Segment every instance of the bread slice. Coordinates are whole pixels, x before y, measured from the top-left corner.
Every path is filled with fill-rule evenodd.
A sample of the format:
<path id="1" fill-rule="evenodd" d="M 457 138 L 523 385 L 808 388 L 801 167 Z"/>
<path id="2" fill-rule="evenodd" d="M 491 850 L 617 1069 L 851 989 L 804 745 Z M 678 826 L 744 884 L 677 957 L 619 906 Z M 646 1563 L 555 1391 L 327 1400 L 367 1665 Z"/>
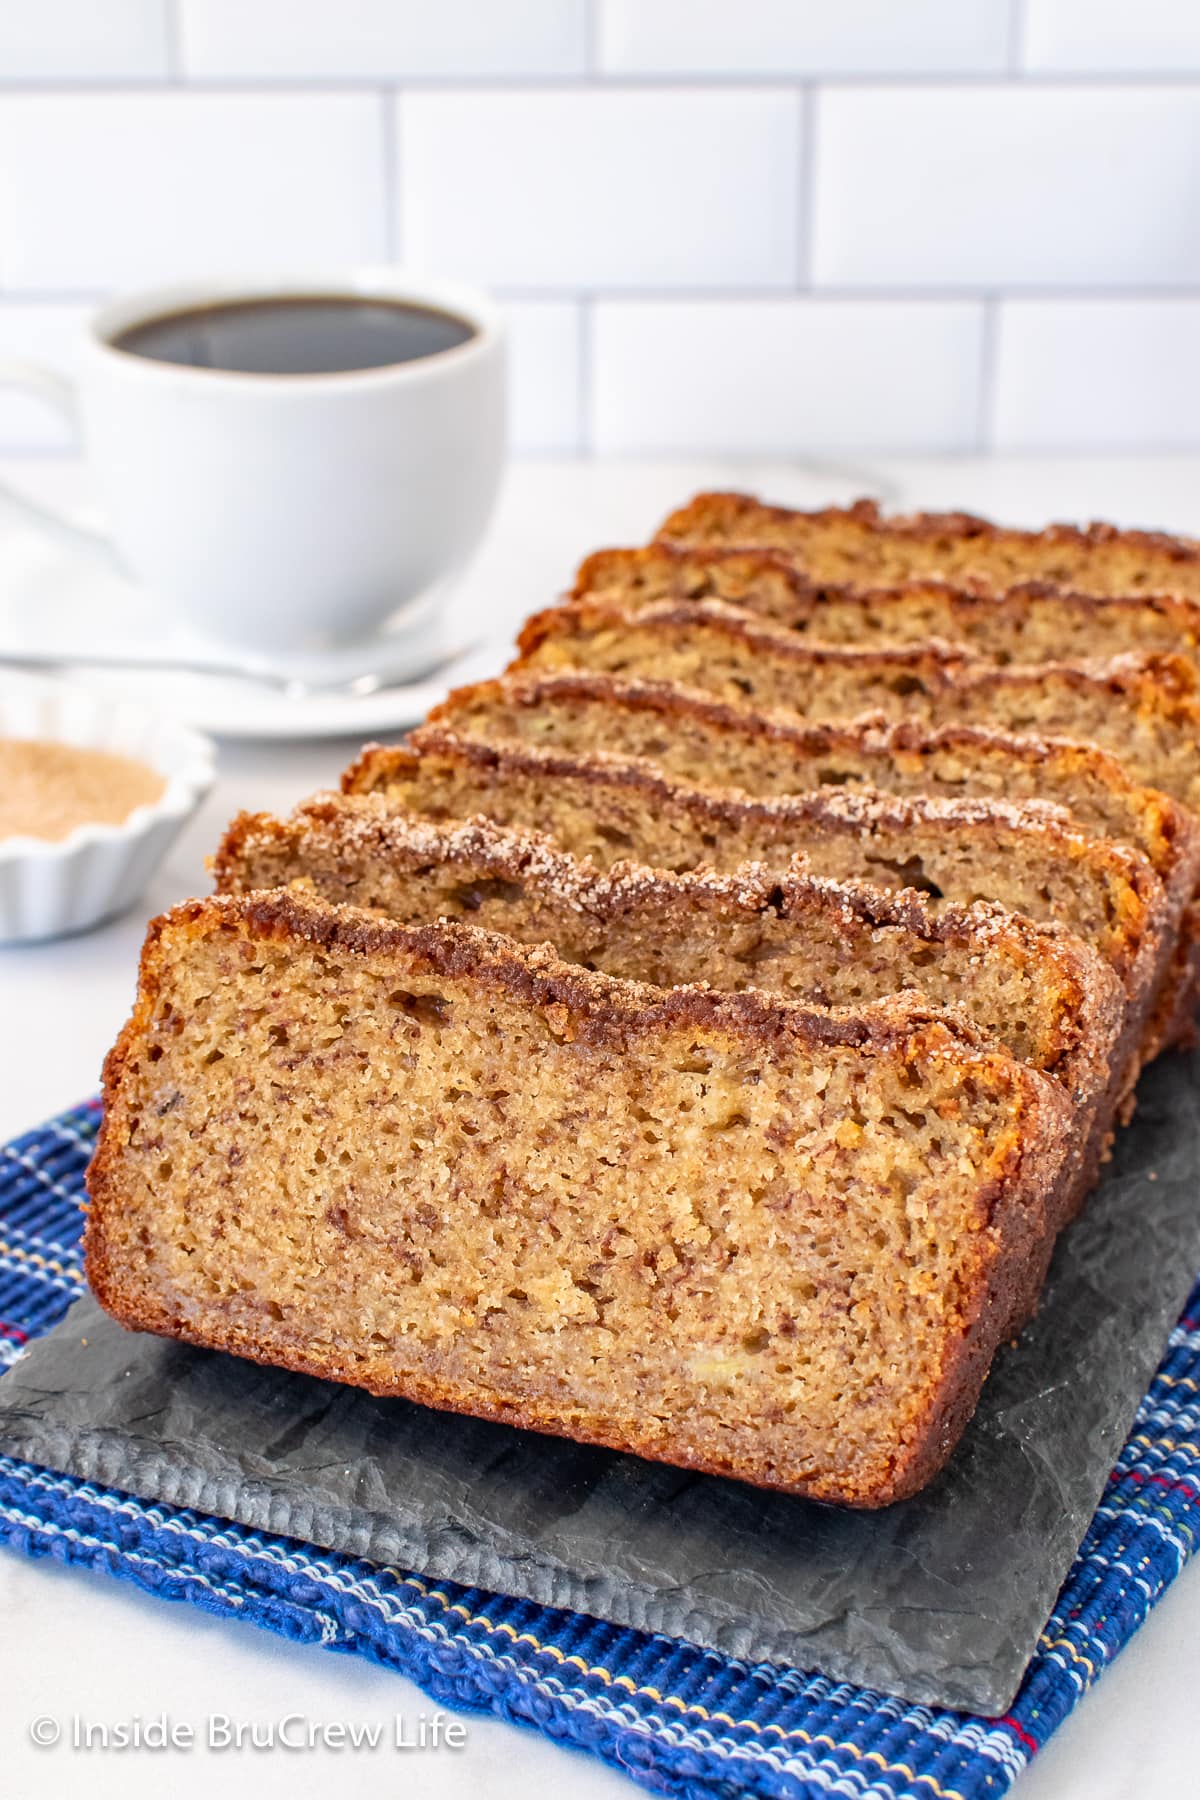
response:
<path id="1" fill-rule="evenodd" d="M 964 646 L 995 664 L 1090 660 L 1130 653 L 1178 653 L 1200 667 L 1200 599 L 1171 594 L 1102 596 L 1075 591 L 1046 581 L 1026 581 L 999 591 L 966 575 L 956 584 L 928 574 L 883 587 L 815 580 L 779 551 L 694 547 L 658 543 L 642 549 L 600 551 L 587 559 L 578 571 L 572 598 L 601 600 L 631 612 L 660 602 L 715 600 L 728 603 L 821 642 L 880 646 L 939 640 Z"/>
<path id="2" fill-rule="evenodd" d="M 1171 946 L 1163 887 L 1145 857 L 1126 846 L 1084 836 L 1040 805 L 824 792 L 760 800 L 668 782 L 640 762 L 568 756 L 530 747 L 486 744 L 428 726 L 413 733 L 406 747 L 369 746 L 343 776 L 343 792 L 374 793 L 434 821 L 488 817 L 500 825 L 545 833 L 567 852 L 604 870 L 625 859 L 680 873 L 703 867 L 730 874 L 747 862 L 763 863 L 775 878 L 793 871 L 826 879 L 867 881 L 889 890 L 918 889 L 934 909 L 989 900 L 1040 921 L 1061 923 L 1100 951 L 1138 1003 L 1148 1006 Z"/>
<path id="3" fill-rule="evenodd" d="M 680 687 L 572 671 L 538 680 L 501 679 L 458 690 L 430 714 L 430 723 L 491 743 L 529 743 L 574 754 L 643 758 L 669 779 L 761 797 L 847 787 L 902 794 L 1053 802 L 1084 832 L 1130 844 L 1145 853 L 1165 889 L 1164 931 L 1180 934 L 1143 1047 L 1144 1062 L 1176 1043 L 1190 1043 L 1200 970 L 1200 910 L 1192 902 L 1200 876 L 1200 835 L 1194 815 L 1161 793 L 1135 785 L 1117 761 L 1092 745 L 991 732 L 977 727 L 926 728 L 914 722 L 836 721 L 813 727 L 755 714 Z"/>
<path id="4" fill-rule="evenodd" d="M 972 1409 L 994 1352 L 1032 1307 L 1051 1249 L 1074 1112 L 1059 1086 L 911 997 L 836 1015 L 763 995 L 625 984 L 465 925 L 408 927 L 279 892 L 187 903 L 151 926 L 133 1015 L 106 1065 L 106 1113 L 88 1184 L 87 1275 L 100 1304 L 125 1325 L 368 1389 L 843 1504 L 876 1506 L 915 1492 L 942 1466 Z"/>
<path id="5" fill-rule="evenodd" d="M 1063 1185 L 1063 1204 L 1075 1210 L 1092 1187 L 1140 1065 L 1122 984 L 1097 953 L 1070 933 L 983 904 L 934 912 L 917 894 L 890 895 L 870 886 L 787 875 L 779 882 L 752 865 L 734 875 L 676 874 L 627 863 L 601 875 L 537 834 L 509 830 L 482 819 L 445 825 L 417 818 L 376 797 L 318 796 L 286 819 L 245 814 L 234 820 L 213 862 L 218 891 L 231 894 L 288 886 L 332 904 L 352 904 L 408 925 L 448 919 L 471 923 L 530 944 L 551 943 L 562 962 L 665 987 L 701 983 L 732 993 L 754 989 L 817 1006 L 855 1007 L 904 992 L 917 992 L 929 1005 L 963 1013 L 985 1037 L 1061 1082 L 1077 1109 L 1077 1130 L 1072 1135 L 1073 1178 Z"/>
<path id="6" fill-rule="evenodd" d="M 1057 805 L 1084 831 L 1130 844 L 1145 853 L 1180 910 L 1200 879 L 1200 831 L 1192 815 L 1167 795 L 1136 785 L 1115 757 L 1089 744 L 1002 733 L 975 726 L 927 727 L 916 721 L 839 720 L 813 725 L 753 713 L 680 686 L 569 670 L 540 678 L 501 678 L 458 689 L 430 713 L 427 723 L 490 742 L 520 742 L 581 754 L 646 758 L 665 776 L 696 786 L 733 788 L 755 797 L 795 794 L 816 788 L 866 787 L 898 794 L 1014 800 L 1038 799 Z"/>
<path id="7" fill-rule="evenodd" d="M 218 892 L 239 894 L 275 887 L 296 887 L 330 904 L 351 904 L 408 925 L 452 919 L 510 935 L 525 944 L 552 943 L 561 961 L 662 987 L 703 982 L 730 993 L 753 988 L 813 1005 L 853 1007 L 908 990 L 919 991 L 932 1006 L 962 1009 L 984 1035 L 1062 1083 L 1079 1106 L 1091 1107 L 1106 1084 L 1126 1010 L 1123 989 L 1110 967 L 1073 934 L 982 903 L 935 912 L 922 896 L 769 871 L 751 864 L 729 876 L 700 871 L 678 874 L 626 862 L 602 874 L 540 836 L 479 819 L 439 824 L 407 813 L 377 796 L 325 795 L 306 802 L 288 818 L 243 813 L 232 822 L 212 863 Z"/>
<path id="8" fill-rule="evenodd" d="M 598 604 L 578 603 L 541 613 L 528 622 L 519 639 L 522 659 L 510 671 L 522 676 L 572 667 L 679 683 L 761 712 L 786 711 L 813 722 L 873 713 L 935 725 L 966 724 L 1093 742 L 1120 759 L 1136 782 L 1161 790 L 1193 808 L 1200 808 L 1200 680 L 1181 656 L 1127 657 L 1096 665 L 1045 664 L 999 668 L 937 643 L 881 650 L 819 645 L 714 602 L 651 607 L 632 615 Z"/>
<path id="9" fill-rule="evenodd" d="M 661 539 L 687 546 L 748 546 L 776 548 L 789 557 L 814 581 L 874 586 L 930 574 L 955 581 L 965 576 L 1000 592 L 1029 579 L 1050 581 L 1094 594 L 1119 596 L 1158 592 L 1200 597 L 1200 542 L 1156 532 L 1121 530 L 1102 523 L 1080 528 L 1059 523 L 1038 531 L 1005 528 L 965 513 L 885 516 L 873 501 L 861 500 L 851 507 L 805 512 L 764 504 L 750 495 L 705 492 L 669 516 L 658 534 Z"/>

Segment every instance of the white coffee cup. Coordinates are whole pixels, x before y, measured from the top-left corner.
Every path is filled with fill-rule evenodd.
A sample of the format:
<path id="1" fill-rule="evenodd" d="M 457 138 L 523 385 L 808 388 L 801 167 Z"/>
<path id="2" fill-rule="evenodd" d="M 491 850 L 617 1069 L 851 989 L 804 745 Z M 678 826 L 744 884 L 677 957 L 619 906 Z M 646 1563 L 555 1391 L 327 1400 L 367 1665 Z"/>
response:
<path id="1" fill-rule="evenodd" d="M 101 307 L 86 326 L 78 383 L 33 364 L 0 363 L 0 384 L 25 386 L 42 395 L 76 426 L 112 532 L 110 542 L 8 492 L 39 524 L 79 547 L 116 557 L 171 618 L 181 618 L 208 638 L 283 651 L 302 651 L 361 638 L 402 608 L 416 608 L 467 560 L 483 534 L 499 487 L 505 440 L 505 345 L 499 310 L 483 295 L 466 288 L 384 268 L 343 275 L 195 281 L 124 296 Z M 166 362 L 116 347 L 114 341 L 140 322 L 214 303 L 281 297 L 381 296 L 452 314 L 469 326 L 472 335 L 457 346 L 410 361 L 337 374 L 244 374 Z"/>

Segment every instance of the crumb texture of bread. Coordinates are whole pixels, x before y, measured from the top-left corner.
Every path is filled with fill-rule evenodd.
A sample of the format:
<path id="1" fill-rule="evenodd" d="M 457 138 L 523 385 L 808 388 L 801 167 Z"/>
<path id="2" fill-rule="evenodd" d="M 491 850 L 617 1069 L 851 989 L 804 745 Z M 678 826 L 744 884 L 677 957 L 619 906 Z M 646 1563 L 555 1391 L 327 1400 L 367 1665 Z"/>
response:
<path id="1" fill-rule="evenodd" d="M 965 724 L 1093 742 L 1118 755 L 1136 781 L 1167 793 L 1192 808 L 1200 806 L 1200 701 L 1196 671 L 1181 655 L 1129 656 L 1094 666 L 1062 663 L 997 668 L 963 651 L 934 643 L 891 649 L 819 645 L 715 603 L 667 605 L 627 615 L 616 608 L 581 602 L 536 615 L 522 631 L 515 675 L 577 667 L 637 679 L 667 680 L 759 712 L 793 714 L 812 723 L 873 713 L 893 719 L 916 719 L 928 725 Z"/>
<path id="2" fill-rule="evenodd" d="M 1087 743 L 999 732 L 978 726 L 929 727 L 910 719 L 833 720 L 817 724 L 786 722 L 671 684 L 571 670 L 539 679 L 499 679 L 459 689 L 429 715 L 429 723 L 487 742 L 525 743 L 582 754 L 645 758 L 667 777 L 699 788 L 731 788 L 754 797 L 782 796 L 822 787 L 867 787 L 896 794 L 1041 801 L 1058 806 L 1084 830 L 1143 850 L 1165 883 L 1190 896 L 1200 874 L 1200 833 L 1189 813 L 1166 794 L 1136 784 L 1115 757 Z"/>
<path id="3" fill-rule="evenodd" d="M 1061 1187 L 1065 1214 L 1076 1212 L 1109 1151 L 1115 1117 L 1124 1109 L 1141 1061 L 1140 1009 L 1129 1005 L 1115 972 L 1075 935 L 987 905 L 933 911 L 917 892 L 890 895 L 874 887 L 788 875 L 779 881 L 751 864 L 728 876 L 703 871 L 682 875 L 626 863 L 603 875 L 534 834 L 505 829 L 481 818 L 447 825 L 417 818 L 373 797 L 332 796 L 309 803 L 286 820 L 249 815 L 235 821 L 214 862 L 219 891 L 235 894 L 285 886 L 335 905 L 352 904 L 406 925 L 444 919 L 469 922 L 530 945 L 550 943 L 561 961 L 622 979 L 668 987 L 701 983 L 724 992 L 758 991 L 820 1007 L 854 1008 L 905 993 L 967 1020 L 989 1040 L 1060 1082 L 1076 1109 L 1069 1175 Z"/>
<path id="4" fill-rule="evenodd" d="M 776 882 L 767 870 L 750 864 L 732 875 L 677 874 L 626 863 L 604 875 L 535 835 L 481 820 L 437 825 L 371 797 L 330 796 L 307 803 L 287 819 L 245 814 L 233 823 L 213 864 L 219 893 L 241 893 L 290 886 L 329 903 L 355 905 L 407 925 L 445 919 L 474 924 L 530 945 L 551 942 L 561 961 L 659 987 L 703 983 L 729 993 L 754 989 L 819 1006 L 854 1007 L 906 991 L 921 994 L 933 1006 L 961 1009 L 985 1035 L 1033 1066 L 1057 1077 L 1081 1106 L 1091 1106 L 1108 1080 L 1125 1013 L 1122 985 L 1100 956 L 1072 934 L 987 905 L 934 911 L 916 892 L 890 895 L 874 887 L 788 875 Z"/>
<path id="5" fill-rule="evenodd" d="M 1061 1088 L 909 998 L 837 1016 L 763 996 L 621 983 L 466 925 L 403 926 L 279 892 L 189 903 L 151 927 L 135 1012 L 106 1069 L 107 1111 L 89 1183 L 88 1274 L 99 1300 L 123 1322 L 287 1367 L 845 1504 L 875 1506 L 916 1490 L 940 1467 L 975 1399 L 995 1348 L 1029 1311 L 1049 1257 L 1072 1114 Z"/>
<path id="6" fill-rule="evenodd" d="M 902 645 L 935 639 L 966 647 L 995 664 L 1105 659 L 1128 653 L 1179 653 L 1200 664 L 1200 600 L 1178 594 L 1128 594 L 1097 596 L 1036 579 L 997 589 L 967 574 L 954 583 L 929 574 L 886 586 L 862 586 L 810 577 L 778 550 L 690 547 L 660 543 L 641 549 L 600 552 L 583 563 L 571 594 L 575 599 L 601 598 L 629 611 L 664 601 L 720 600 L 822 642 L 868 646 Z"/>
<path id="7" fill-rule="evenodd" d="M 1048 581 L 1090 594 L 1119 596 L 1158 593 L 1200 596 L 1200 545 L 1192 539 L 1096 524 L 1081 528 L 1060 524 L 1034 531 L 1006 528 L 964 513 L 886 516 L 872 500 L 810 513 L 769 505 L 743 493 L 702 493 L 667 518 L 657 536 L 672 545 L 772 548 L 780 552 L 814 581 L 872 586 L 931 575 L 956 581 L 964 577 L 999 592 L 1029 580 Z"/>
<path id="8" fill-rule="evenodd" d="M 1125 846 L 1082 836 L 1039 805 L 891 797 L 854 791 L 757 800 L 670 783 L 638 764 L 477 743 L 431 727 L 413 733 L 408 748 L 370 747 L 343 776 L 346 792 L 377 794 L 434 821 L 486 816 L 503 825 L 541 832 L 602 870 L 626 859 L 682 873 L 703 867 L 730 874 L 747 862 L 761 863 L 779 875 L 794 870 L 834 881 L 865 881 L 888 890 L 917 889 L 934 909 L 989 900 L 1040 922 L 1062 923 L 1101 952 L 1135 997 L 1156 977 L 1168 944 L 1167 903 L 1162 884 L 1144 857 Z"/>

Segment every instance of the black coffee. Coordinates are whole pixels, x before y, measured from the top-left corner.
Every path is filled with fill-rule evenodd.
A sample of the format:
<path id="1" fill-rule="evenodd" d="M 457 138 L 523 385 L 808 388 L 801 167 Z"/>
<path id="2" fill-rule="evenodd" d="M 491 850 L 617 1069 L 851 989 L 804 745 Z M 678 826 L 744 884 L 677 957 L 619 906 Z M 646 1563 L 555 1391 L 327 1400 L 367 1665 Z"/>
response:
<path id="1" fill-rule="evenodd" d="M 117 349 L 154 360 L 230 372 L 290 375 L 352 372 L 411 362 L 462 345 L 475 335 L 474 327 L 453 314 L 397 300 L 333 295 L 273 297 L 208 305 L 159 316 L 134 325 L 112 340 Z"/>

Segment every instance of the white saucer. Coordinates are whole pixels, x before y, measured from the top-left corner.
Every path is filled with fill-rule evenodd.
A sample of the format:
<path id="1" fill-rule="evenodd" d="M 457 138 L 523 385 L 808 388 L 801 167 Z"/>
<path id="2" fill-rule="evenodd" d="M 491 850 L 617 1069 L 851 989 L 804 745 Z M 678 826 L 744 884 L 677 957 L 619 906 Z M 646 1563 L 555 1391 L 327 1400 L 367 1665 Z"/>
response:
<path id="1" fill-rule="evenodd" d="M 163 672 L 159 670 L 95 670 L 68 663 L 61 672 L 93 689 L 133 699 L 219 738 L 275 740 L 346 736 L 364 737 L 415 725 L 455 687 L 498 673 L 507 658 L 499 645 L 473 649 L 438 672 L 434 679 L 383 688 L 373 694 L 317 693 L 294 698 L 261 685 L 231 677 Z"/>
<path id="2" fill-rule="evenodd" d="M 7 524 L 0 539 L 0 679 L 6 672 L 2 656 L 49 653 L 64 660 L 56 671 L 108 695 L 118 694 L 173 716 L 179 722 L 221 737 L 249 739 L 299 739 L 332 736 L 364 736 L 416 724 L 456 686 L 498 672 L 506 659 L 501 645 L 474 647 L 427 679 L 403 680 L 405 666 L 428 667 L 435 654 L 430 644 L 385 628 L 370 642 L 287 659 L 246 657 L 312 683 L 346 681 L 377 668 L 396 672 L 398 678 L 368 695 L 336 690 L 292 695 L 264 683 L 221 673 L 195 673 L 137 666 L 148 659 L 212 662 L 241 660 L 238 651 L 204 642 L 181 627 L 166 626 L 145 593 L 115 570 L 66 550 L 31 529 Z M 94 668 L 70 660 L 72 650 L 123 660 L 120 668 Z"/>

